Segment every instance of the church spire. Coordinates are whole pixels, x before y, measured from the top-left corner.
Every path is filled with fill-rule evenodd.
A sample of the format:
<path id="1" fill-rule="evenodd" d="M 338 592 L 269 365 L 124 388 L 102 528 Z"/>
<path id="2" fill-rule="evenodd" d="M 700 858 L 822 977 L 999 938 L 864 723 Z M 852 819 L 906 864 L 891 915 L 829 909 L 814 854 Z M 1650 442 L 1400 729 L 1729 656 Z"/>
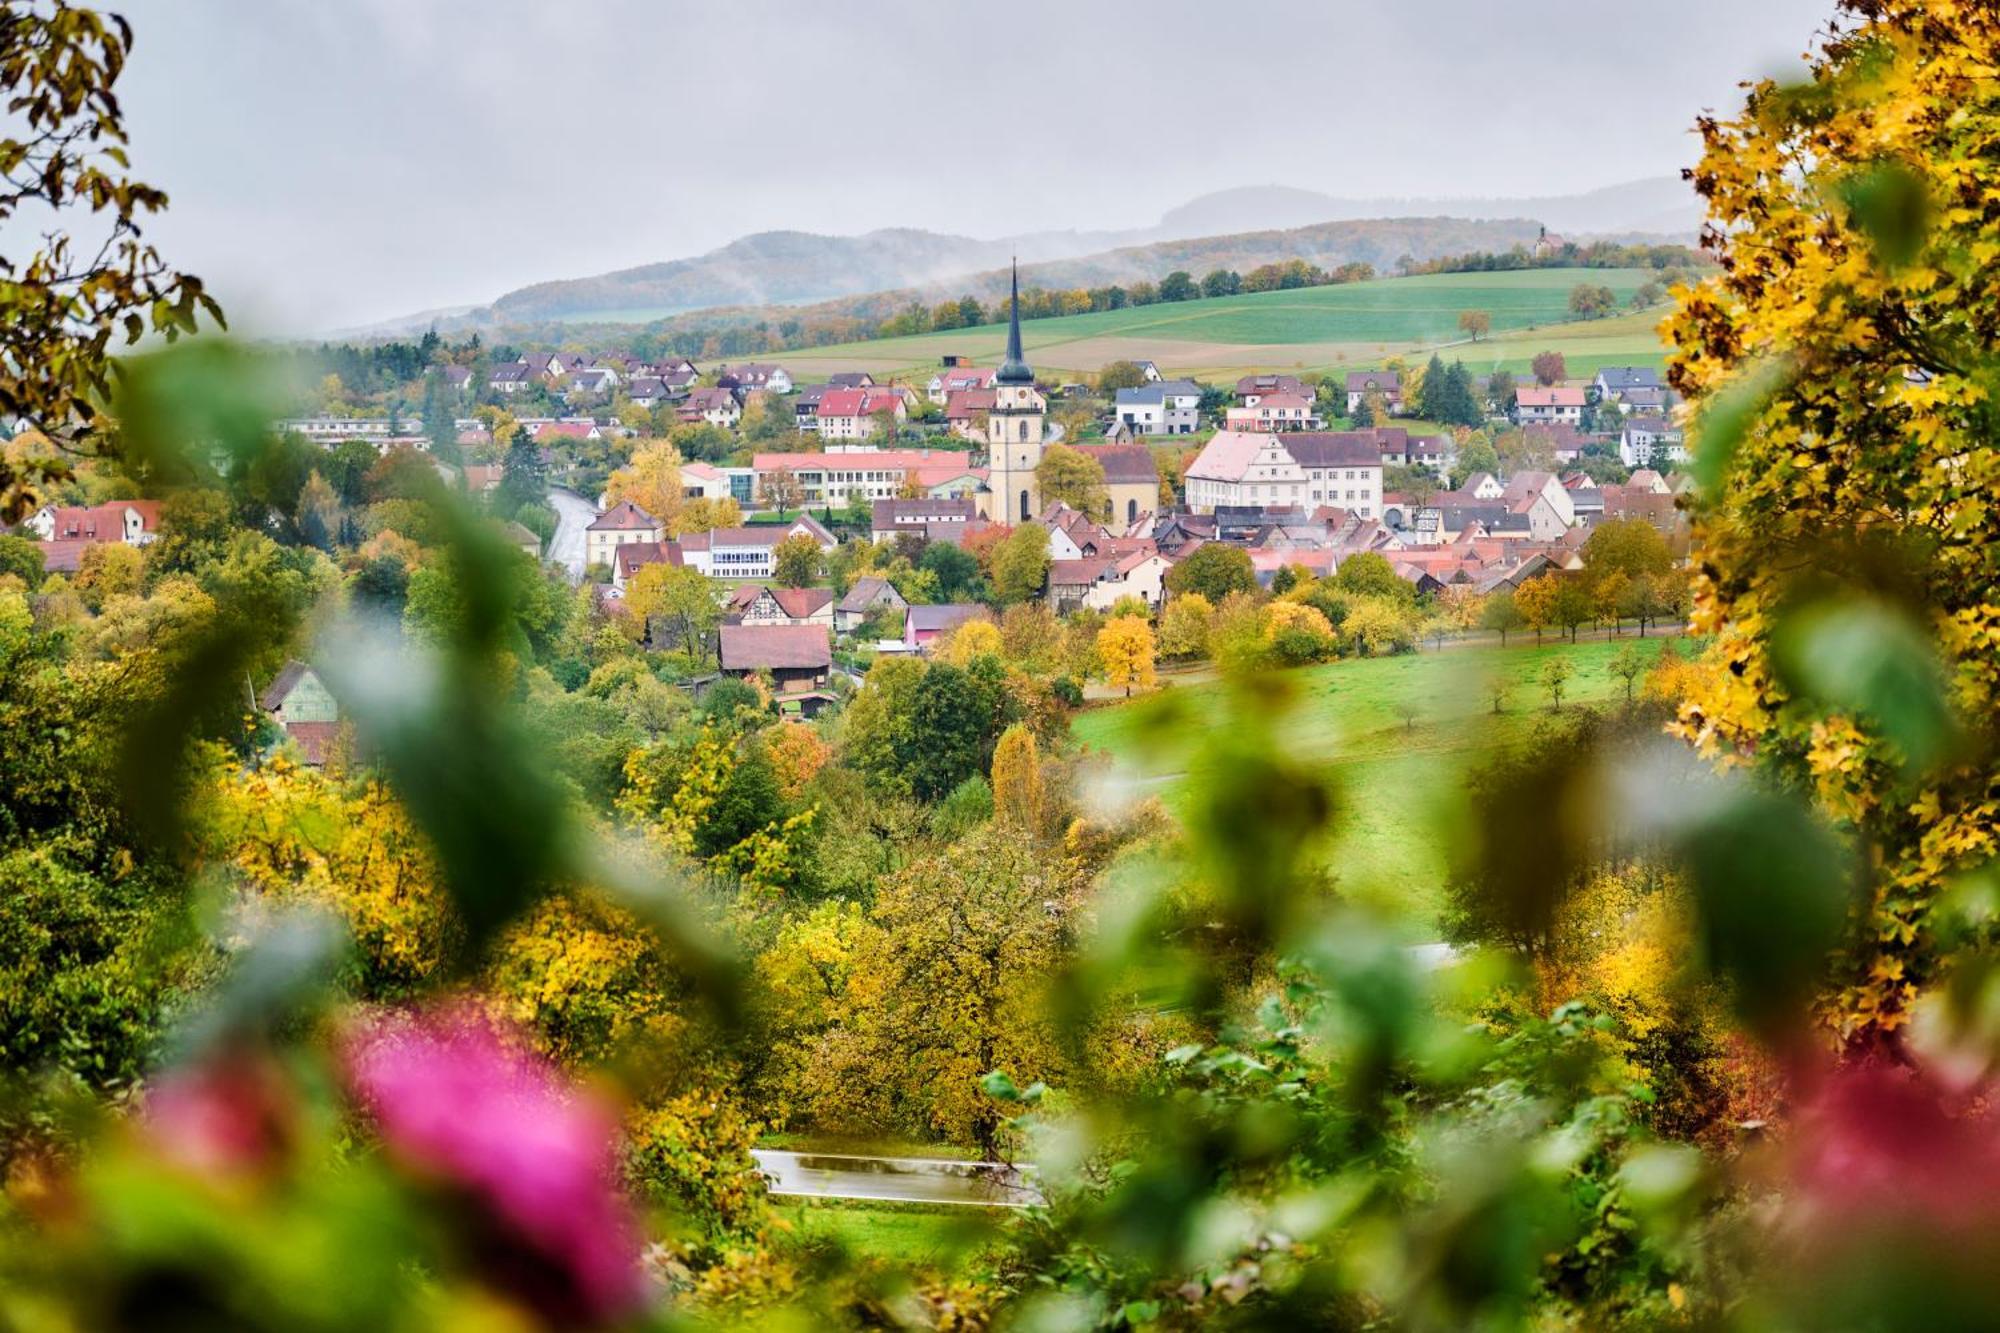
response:
<path id="1" fill-rule="evenodd" d="M 1009 332 L 1005 358 L 995 377 L 996 383 L 1007 384 L 1033 384 L 1034 376 L 1023 355 L 1021 340 L 1019 305 L 1018 260 L 1012 266 Z"/>

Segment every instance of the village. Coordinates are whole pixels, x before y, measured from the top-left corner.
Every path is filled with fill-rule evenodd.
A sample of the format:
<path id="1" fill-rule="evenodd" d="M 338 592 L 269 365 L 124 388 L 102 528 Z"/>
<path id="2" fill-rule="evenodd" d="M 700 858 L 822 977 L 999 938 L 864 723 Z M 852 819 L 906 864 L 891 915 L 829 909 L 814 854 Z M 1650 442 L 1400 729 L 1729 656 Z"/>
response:
<path id="1" fill-rule="evenodd" d="M 968 621 L 996 622 L 1007 601 L 1034 601 L 1065 618 L 1137 611 L 1157 628 L 1176 592 L 1198 590 L 1210 607 L 1232 591 L 1282 592 L 1302 580 L 1332 579 L 1362 557 L 1403 584 L 1399 622 L 1369 647 L 1409 650 L 1424 633 L 1574 629 L 1582 621 L 1672 621 L 1685 600 L 1676 580 L 1628 577 L 1607 594 L 1585 568 L 1592 534 L 1606 524 L 1645 526 L 1676 560 L 1685 555 L 1683 438 L 1671 419 L 1674 398 L 1652 366 L 1608 367 L 1581 381 L 1538 359 L 1536 381 L 1515 386 L 1504 373 L 1476 387 L 1460 368 L 1357 370 L 1335 378 L 1255 372 L 1225 388 L 1163 375 L 1151 362 L 1119 368 L 1130 379 L 1081 412 L 1092 386 L 1041 384 L 1022 353 L 1018 314 L 999 366 L 941 365 L 926 383 L 881 382 L 861 371 L 799 386 L 781 364 L 723 365 L 707 376 L 689 360 L 549 354 L 493 367 L 487 396 L 506 402 L 526 393 L 581 405 L 615 399 L 625 413 L 452 417 L 453 434 L 460 465 L 431 458 L 440 475 L 491 503 L 522 452 L 551 480 L 578 469 L 564 455 L 588 447 L 629 460 L 615 484 L 586 496 L 555 482 L 558 521 L 546 540 L 519 521 L 503 520 L 508 541 L 591 590 L 605 612 L 652 617 L 647 569 L 691 571 L 710 581 L 718 617 L 705 645 L 714 669 L 683 682 L 697 697 L 715 678 L 759 679 L 784 715 L 809 719 L 841 699 L 877 657 L 929 653 Z M 808 448 L 753 449 L 739 466 L 681 457 L 666 445 L 669 493 L 646 505 L 612 494 L 640 439 L 632 408 L 738 440 L 746 417 L 782 420 Z M 156 501 L 44 508 L 27 521 L 49 571 L 75 573 L 92 544 L 146 545 L 157 533 Z M 279 427 L 328 450 L 361 441 L 381 455 L 435 453 L 436 440 L 387 418 L 292 418 Z M 1478 427 L 1411 424 L 1448 391 L 1474 403 Z M 1007 542 L 1030 551 L 1003 597 L 994 591 L 994 554 Z M 1513 595 L 1542 579 L 1593 587 L 1569 598 Z M 475 387 L 463 366 L 431 371 L 457 400 Z M 1116 683 L 1154 679 L 1155 646 Z M 309 709 L 305 748 L 317 755 L 326 718 Z M 649 623 L 645 642 L 700 652 Z M 1321 657 L 1341 651 L 1331 623 Z"/>

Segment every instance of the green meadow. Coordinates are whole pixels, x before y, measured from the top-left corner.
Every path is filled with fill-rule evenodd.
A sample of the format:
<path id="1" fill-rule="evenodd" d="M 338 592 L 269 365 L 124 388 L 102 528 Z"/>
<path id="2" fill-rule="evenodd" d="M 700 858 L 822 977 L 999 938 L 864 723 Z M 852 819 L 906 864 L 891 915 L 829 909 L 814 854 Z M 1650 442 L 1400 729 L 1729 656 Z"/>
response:
<path id="1" fill-rule="evenodd" d="M 1393 355 L 1411 355 L 1444 346 L 1473 361 L 1525 366 L 1537 351 L 1554 348 L 1588 361 L 1595 357 L 1650 363 L 1661 357 L 1652 314 L 1573 322 L 1568 311 L 1569 292 L 1581 281 L 1608 285 L 1623 302 L 1656 274 L 1642 270 L 1552 270 L 1426 275 L 1289 291 L 1268 292 L 1024 321 L 1023 341 L 1030 360 L 1046 371 L 1094 372 L 1113 359 L 1151 359 L 1170 371 L 1205 372 L 1257 368 L 1326 370 L 1367 366 Z M 934 368 L 948 352 L 984 362 L 1001 354 L 1005 327 L 992 326 L 808 349 L 784 354 L 784 363 L 806 377 L 847 366 L 889 371 Z M 1471 308 L 1489 311 L 1494 335 L 1476 345 L 1462 343 L 1458 316 Z"/>
<path id="2" fill-rule="evenodd" d="M 1620 704 L 1626 687 L 1610 666 L 1627 645 L 1637 645 L 1650 661 L 1665 640 L 1628 634 L 1619 639 L 1535 645 L 1531 634 L 1510 644 L 1453 647 L 1394 657 L 1345 660 L 1285 673 L 1289 697 L 1277 734 L 1291 754 L 1323 763 L 1333 777 L 1341 806 L 1332 858 L 1343 891 L 1404 913 L 1427 928 L 1441 904 L 1452 832 L 1466 818 L 1460 799 L 1467 769 L 1503 745 L 1526 738 L 1549 717 L 1549 698 L 1540 678 L 1548 662 L 1563 657 L 1573 666 L 1562 704 Z M 1199 774 L 1202 743 L 1214 729 L 1231 724 L 1222 681 L 1171 686 L 1155 696 L 1081 713 L 1072 728 L 1082 745 L 1111 755 L 1118 775 L 1174 805 L 1186 778 Z M 1498 681 L 1504 696 L 1496 714 L 1491 685 Z"/>

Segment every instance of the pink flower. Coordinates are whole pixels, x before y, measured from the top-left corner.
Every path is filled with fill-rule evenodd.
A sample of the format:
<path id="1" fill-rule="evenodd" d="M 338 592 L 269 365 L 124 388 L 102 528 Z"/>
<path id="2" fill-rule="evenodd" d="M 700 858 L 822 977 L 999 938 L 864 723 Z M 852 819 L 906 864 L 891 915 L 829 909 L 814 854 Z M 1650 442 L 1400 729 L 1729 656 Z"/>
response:
<path id="1" fill-rule="evenodd" d="M 1982 1232 L 2000 1219 L 2000 1126 L 1983 1108 L 1954 1113 L 1934 1090 L 1907 1071 L 1875 1062 L 1846 1067 L 1831 1076 L 1799 1117 L 1794 1170 L 1803 1196 L 1822 1224 L 1904 1224 L 1928 1231 Z"/>
<path id="2" fill-rule="evenodd" d="M 144 1097 L 142 1122 L 144 1134 L 167 1158 L 192 1171 L 207 1175 L 256 1173 L 275 1165 L 287 1150 L 293 1137 L 291 1097 L 278 1074 L 254 1057 L 224 1057 L 167 1071 L 150 1085 Z"/>
<path id="3" fill-rule="evenodd" d="M 554 1323 L 600 1322 L 634 1311 L 645 1299 L 646 1285 L 639 1263 L 641 1236 L 635 1216 L 616 1185 L 617 1118 L 602 1101 L 569 1086 L 546 1062 L 506 1042 L 484 1018 L 465 1012 L 385 1021 L 352 1036 L 346 1050 L 349 1080 L 359 1099 L 371 1110 L 388 1151 L 404 1166 L 461 1192 L 482 1214 L 487 1230 L 476 1245 L 487 1275 L 537 1308 Z"/>

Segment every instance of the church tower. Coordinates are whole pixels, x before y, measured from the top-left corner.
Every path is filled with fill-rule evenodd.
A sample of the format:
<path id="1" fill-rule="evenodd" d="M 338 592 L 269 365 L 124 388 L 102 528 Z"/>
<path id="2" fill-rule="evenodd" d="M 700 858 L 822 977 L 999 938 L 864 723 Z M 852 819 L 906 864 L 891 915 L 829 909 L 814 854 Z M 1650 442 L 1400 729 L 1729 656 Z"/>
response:
<path id="1" fill-rule="evenodd" d="M 988 415 L 987 431 L 990 505 L 986 516 L 995 521 L 1014 524 L 1036 517 L 1042 507 L 1035 472 L 1045 448 L 1046 402 L 1035 387 L 1033 372 L 1024 359 L 1021 343 L 1017 263 L 1011 279 L 1012 305 L 1006 355 L 994 378 L 995 403 Z"/>

